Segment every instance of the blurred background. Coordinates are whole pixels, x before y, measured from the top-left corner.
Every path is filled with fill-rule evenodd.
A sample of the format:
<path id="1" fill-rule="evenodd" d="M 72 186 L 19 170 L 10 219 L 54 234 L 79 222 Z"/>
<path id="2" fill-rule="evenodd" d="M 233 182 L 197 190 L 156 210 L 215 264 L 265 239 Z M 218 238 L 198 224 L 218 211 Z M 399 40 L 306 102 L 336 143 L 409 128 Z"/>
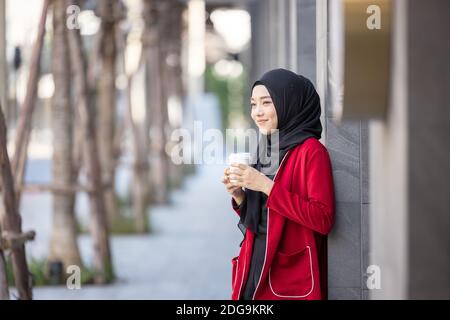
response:
<path id="1" fill-rule="evenodd" d="M 249 91 L 254 81 L 271 68 L 286 68 L 310 78 L 321 97 L 323 133 L 321 141 L 328 149 L 332 162 L 336 194 L 336 224 L 328 239 L 329 299 L 450 299 L 450 146 L 448 140 L 450 125 L 450 42 L 445 40 L 450 29 L 450 2 L 446 0 L 358 0 L 0 0 L 0 131 L 1 178 L 0 183 L 0 299 L 229 299 L 231 295 L 231 258 L 237 255 L 242 235 L 237 227 L 238 219 L 220 179 L 226 163 L 174 163 L 172 155 L 182 144 L 188 159 L 200 158 L 209 140 L 195 129 L 200 122 L 203 130 L 216 129 L 225 136 L 226 129 L 246 129 L 254 126 L 249 115 Z M 229 149 L 218 155 L 224 159 Z M 184 136 L 173 134 L 182 129 Z"/>

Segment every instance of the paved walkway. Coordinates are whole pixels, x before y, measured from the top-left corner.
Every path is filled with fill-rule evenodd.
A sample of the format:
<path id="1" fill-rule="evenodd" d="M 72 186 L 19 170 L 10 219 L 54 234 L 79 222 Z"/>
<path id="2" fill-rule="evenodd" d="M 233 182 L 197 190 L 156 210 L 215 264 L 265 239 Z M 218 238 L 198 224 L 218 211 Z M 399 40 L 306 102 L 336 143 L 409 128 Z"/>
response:
<path id="1" fill-rule="evenodd" d="M 101 286 L 83 286 L 78 290 L 70 290 L 63 287 L 45 287 L 35 288 L 34 295 L 36 299 L 229 299 L 231 292 L 231 258 L 238 253 L 241 234 L 236 225 L 238 221 L 230 206 L 229 198 L 220 181 L 224 166 L 204 166 L 199 168 L 198 173 L 186 179 L 183 188 L 173 193 L 171 206 L 151 207 L 150 218 L 154 232 L 150 235 L 128 236 L 114 236 L 111 243 L 114 263 L 118 281 L 111 285 Z M 48 245 L 48 233 L 51 223 L 50 211 L 45 209 L 50 205 L 50 196 L 36 195 L 26 195 L 24 199 L 23 213 L 24 217 L 24 229 L 33 228 L 38 232 L 36 242 L 29 246 L 28 253 L 32 256 L 45 256 Z M 88 263 L 91 259 L 91 244 L 88 236 L 81 236 L 79 240 L 83 260 Z"/>

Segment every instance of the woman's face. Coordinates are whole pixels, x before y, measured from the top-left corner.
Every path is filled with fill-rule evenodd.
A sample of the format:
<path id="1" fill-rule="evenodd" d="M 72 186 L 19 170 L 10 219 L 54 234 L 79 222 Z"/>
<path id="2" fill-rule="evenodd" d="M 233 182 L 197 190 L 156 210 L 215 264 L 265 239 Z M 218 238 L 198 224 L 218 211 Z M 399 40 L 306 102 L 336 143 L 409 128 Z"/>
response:
<path id="1" fill-rule="evenodd" d="M 267 89 L 264 85 L 256 85 L 253 89 L 252 93 L 251 102 L 251 116 L 255 123 L 258 127 L 261 133 L 266 135 L 269 134 L 278 127 L 278 120 L 276 110 L 273 102 Z"/>

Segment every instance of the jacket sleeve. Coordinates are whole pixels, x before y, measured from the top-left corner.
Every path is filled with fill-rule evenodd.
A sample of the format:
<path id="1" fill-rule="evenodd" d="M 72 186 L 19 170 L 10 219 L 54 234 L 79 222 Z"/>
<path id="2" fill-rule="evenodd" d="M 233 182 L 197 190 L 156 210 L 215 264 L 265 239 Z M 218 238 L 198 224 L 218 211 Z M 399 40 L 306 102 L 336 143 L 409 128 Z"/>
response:
<path id="1" fill-rule="evenodd" d="M 328 153 L 325 148 L 319 148 L 313 150 L 307 154 L 306 165 L 306 177 L 307 195 L 301 196 L 299 193 L 291 192 L 276 180 L 270 193 L 266 204 L 268 208 L 285 217 L 308 228 L 325 235 L 329 233 L 334 223 L 334 190 L 331 165 Z"/>
<path id="2" fill-rule="evenodd" d="M 232 196 L 231 200 L 232 206 L 235 212 L 240 216 L 240 213 L 242 209 L 246 203 L 246 198 L 245 196 L 241 204 L 239 206 L 236 202 Z"/>

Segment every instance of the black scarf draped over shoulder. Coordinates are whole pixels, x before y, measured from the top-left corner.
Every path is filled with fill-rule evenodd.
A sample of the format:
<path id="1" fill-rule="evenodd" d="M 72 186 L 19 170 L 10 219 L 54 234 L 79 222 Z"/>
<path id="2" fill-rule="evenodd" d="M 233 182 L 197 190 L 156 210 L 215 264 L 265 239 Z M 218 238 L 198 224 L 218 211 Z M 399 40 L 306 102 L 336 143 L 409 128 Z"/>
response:
<path id="1" fill-rule="evenodd" d="M 277 170 L 283 158 L 289 150 L 304 142 L 307 138 L 314 137 L 320 140 L 322 129 L 320 118 L 321 110 L 320 99 L 311 81 L 304 77 L 293 72 L 283 69 L 274 69 L 266 73 L 258 80 L 253 84 L 252 89 L 258 85 L 263 85 L 267 88 L 275 107 L 278 120 L 278 144 L 271 141 L 277 141 L 269 135 L 259 135 L 261 138 L 256 150 L 252 151 L 253 162 L 252 166 L 259 171 L 266 166 L 268 162 L 266 159 L 277 159 L 275 164 L 269 165 Z M 260 216 L 263 200 L 263 196 L 261 192 L 245 189 L 246 198 L 241 208 L 239 227 L 244 233 L 246 228 L 256 233 L 260 220 Z M 278 157 L 274 157 L 274 150 Z M 261 161 L 264 157 L 265 161 Z"/>

